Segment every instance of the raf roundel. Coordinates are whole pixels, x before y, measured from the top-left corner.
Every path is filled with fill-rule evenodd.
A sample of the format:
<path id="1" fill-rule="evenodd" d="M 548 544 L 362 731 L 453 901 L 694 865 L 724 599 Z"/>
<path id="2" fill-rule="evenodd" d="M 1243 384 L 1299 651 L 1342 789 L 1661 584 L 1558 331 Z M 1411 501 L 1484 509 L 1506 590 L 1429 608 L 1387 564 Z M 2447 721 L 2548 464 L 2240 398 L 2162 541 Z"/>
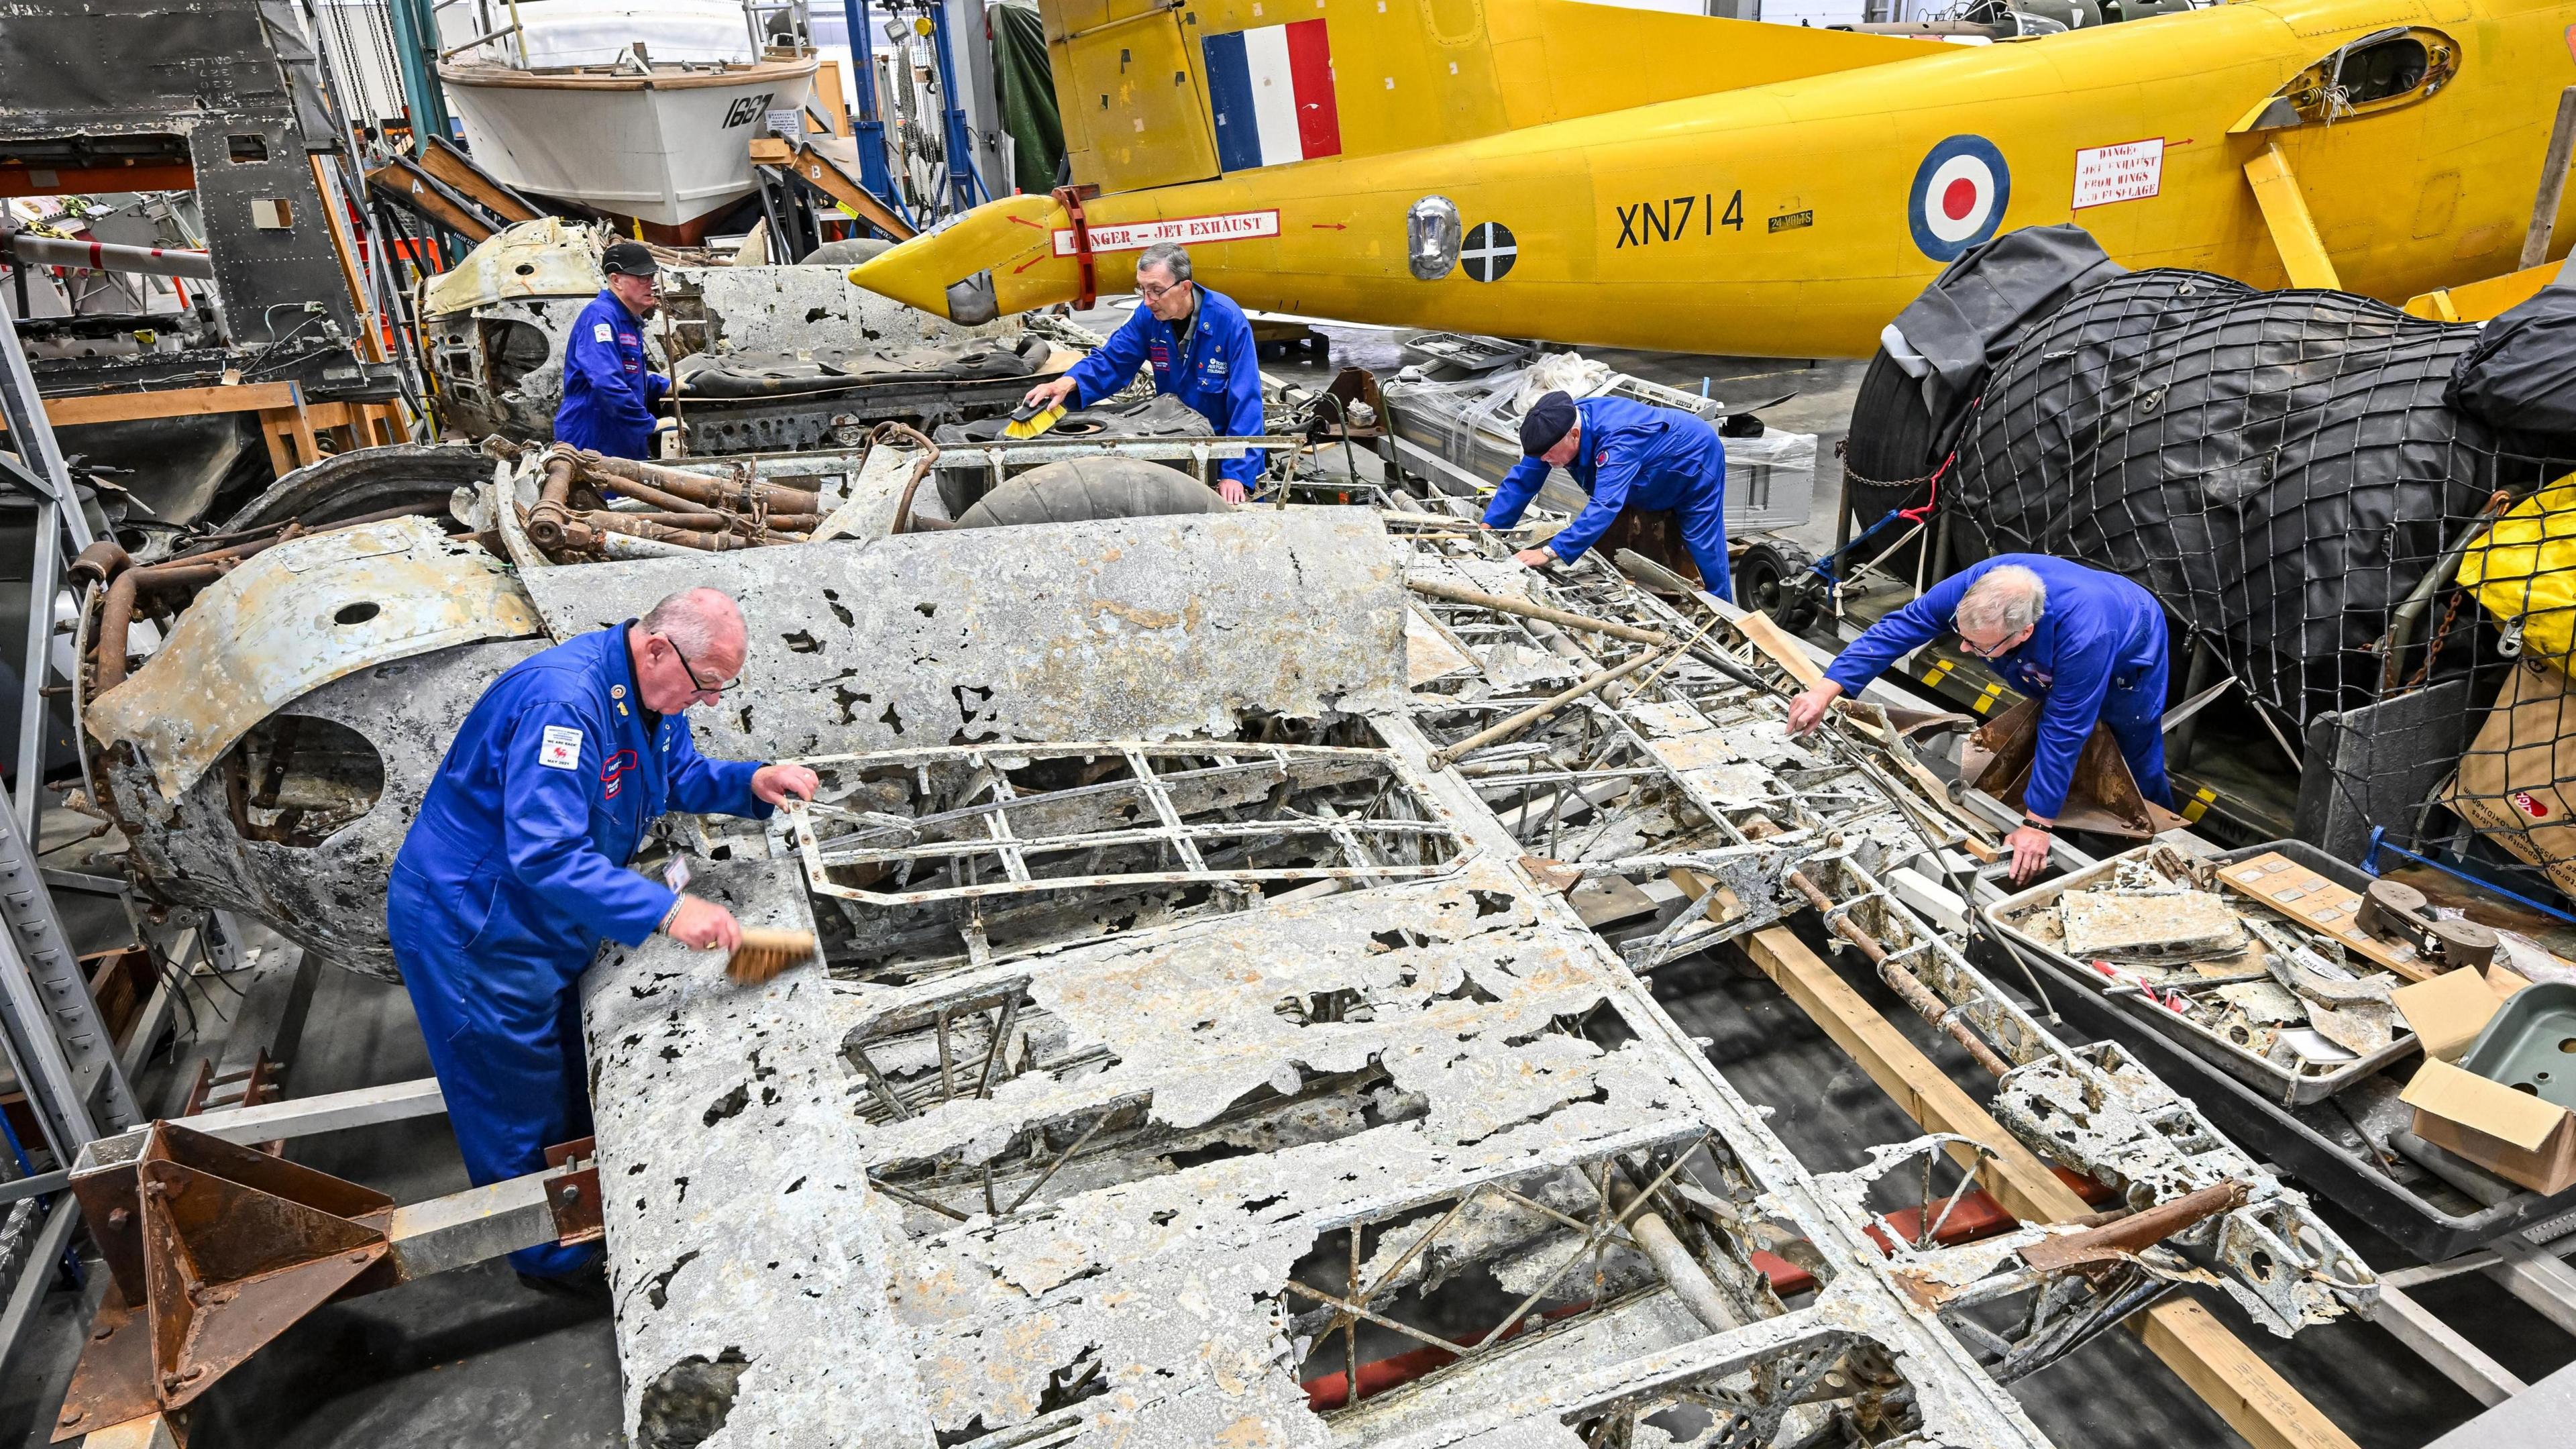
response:
<path id="1" fill-rule="evenodd" d="M 1981 137 L 1961 134 L 1943 140 L 1930 150 L 1916 172 L 1908 204 L 1913 240 L 1927 256 L 1945 263 L 1991 238 L 1998 230 L 2010 196 L 2010 171 L 1999 149 Z"/>

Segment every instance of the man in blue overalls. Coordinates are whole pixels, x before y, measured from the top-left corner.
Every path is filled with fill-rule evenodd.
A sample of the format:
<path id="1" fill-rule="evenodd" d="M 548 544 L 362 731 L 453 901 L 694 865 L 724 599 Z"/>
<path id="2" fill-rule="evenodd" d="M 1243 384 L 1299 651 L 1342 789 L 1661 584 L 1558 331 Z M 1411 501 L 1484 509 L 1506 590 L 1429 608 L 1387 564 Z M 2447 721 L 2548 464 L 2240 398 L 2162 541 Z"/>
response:
<path id="1" fill-rule="evenodd" d="M 641 620 L 583 635 L 516 663 L 484 693 L 454 738 L 394 864 L 388 902 L 389 932 L 471 1181 L 478 1186 L 542 1169 L 544 1148 L 591 1132 L 577 982 L 605 937 L 636 946 L 658 930 L 696 949 L 738 947 L 741 929 L 727 909 L 626 869 L 650 823 L 667 810 L 765 817 L 787 795 L 811 799 L 817 777 L 804 766 L 711 761 L 697 754 L 683 710 L 717 702 L 745 661 L 746 631 L 735 601 L 713 589 L 693 589 L 663 600 Z M 514 1265 L 532 1279 L 558 1278 L 590 1266 L 595 1250 L 547 1245 L 512 1254 Z"/>
<path id="2" fill-rule="evenodd" d="M 2159 806 L 2171 806 L 2160 727 L 2168 680 L 2167 625 L 2154 596 L 2128 579 L 2041 554 L 2007 554 L 1988 559 L 1948 578 L 1866 630 L 1843 650 L 1823 681 L 1794 700 L 1787 721 L 1792 736 L 1813 728 L 1837 696 L 1857 694 L 1893 662 L 1953 628 L 1967 653 L 1985 660 L 2017 690 L 2042 701 L 2035 757 L 2024 793 L 2026 820 L 2008 836 L 2015 880 L 2025 879 L 2042 866 L 2081 751 L 2097 722 L 2111 730 L 2144 798 Z"/>
<path id="3" fill-rule="evenodd" d="M 1251 328 L 1240 307 L 1222 294 L 1194 286 L 1189 256 L 1178 244 L 1158 243 L 1142 251 L 1135 270 L 1140 305 L 1108 340 L 1060 378 L 1033 387 L 1023 401 L 1029 405 L 1098 401 L 1123 389 L 1142 365 L 1150 362 L 1158 394 L 1173 395 L 1208 419 L 1219 437 L 1263 436 L 1264 422 L 1257 354 Z M 1228 503 L 1240 504 L 1259 483 L 1267 461 L 1264 451 L 1249 448 L 1243 456 L 1222 461 L 1218 491 Z"/>
<path id="4" fill-rule="evenodd" d="M 671 389 L 670 379 L 646 369 L 641 325 L 658 307 L 655 279 L 659 269 L 649 250 L 640 242 L 622 241 L 607 246 L 601 260 L 607 286 L 579 313 L 568 341 L 563 367 L 561 401 L 553 424 L 556 440 L 616 458 L 646 459 L 654 424 L 654 407 Z"/>
<path id="5" fill-rule="evenodd" d="M 1594 545 L 1627 508 L 1676 513 L 1685 543 L 1709 592 L 1732 601 L 1724 516 L 1725 452 L 1716 430 L 1696 415 L 1619 398 L 1591 398 L 1576 402 L 1563 392 L 1548 392 L 1529 408 L 1520 427 L 1524 458 L 1505 475 L 1482 519 L 1487 528 L 1515 526 L 1553 467 L 1565 467 L 1590 499 L 1586 507 L 1546 544 L 1516 553 L 1517 561 L 1531 568 L 1573 561 Z"/>

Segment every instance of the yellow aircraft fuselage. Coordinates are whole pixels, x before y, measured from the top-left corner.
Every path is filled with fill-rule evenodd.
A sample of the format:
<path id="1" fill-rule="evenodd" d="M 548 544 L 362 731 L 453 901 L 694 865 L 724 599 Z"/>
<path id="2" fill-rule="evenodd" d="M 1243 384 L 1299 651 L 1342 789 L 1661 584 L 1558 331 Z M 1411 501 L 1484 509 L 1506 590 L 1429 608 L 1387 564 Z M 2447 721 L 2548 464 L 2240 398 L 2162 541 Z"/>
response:
<path id="1" fill-rule="evenodd" d="M 2575 8 L 2500 0 L 2254 0 L 2024 41 L 1968 47 L 1526 0 L 1271 0 L 1148 8 L 1129 0 L 1047 0 L 1075 174 L 1105 189 L 1082 204 L 1096 291 L 1125 291 L 1144 240 L 1178 235 L 1200 279 L 1247 306 L 1375 323 L 1665 350 L 1779 356 L 1867 356 L 1885 326 L 1962 248 L 2014 227 L 2076 221 L 2124 266 L 2201 268 L 2272 288 L 2290 279 L 2246 169 L 2277 149 L 2341 287 L 2390 300 L 2511 270 L 2524 240 L 2558 93 L 2576 80 Z M 1205 39 L 1284 20 L 1325 20 L 1342 153 L 1121 191 L 1120 186 L 1216 169 L 1191 127 L 1207 125 Z M 854 282 L 943 314 L 972 310 L 981 273 L 1004 313 L 1076 297 L 1084 252 L 1065 206 L 1046 196 L 995 201 L 853 270 Z M 2416 39 L 2430 72 L 2407 91 L 2340 107 L 2313 84 L 2331 52 L 2398 27 Z M 1409 258 L 1408 215 L 1429 198 L 1452 204 L 1468 255 L 1426 280 Z M 1545 43 L 1571 26 L 1609 32 L 1601 44 Z M 1484 65 L 1464 79 L 1442 71 L 1444 53 Z M 1549 91 L 1534 104 L 1511 93 L 1543 76 Z M 1629 78 L 1656 100 L 1620 106 Z"/>

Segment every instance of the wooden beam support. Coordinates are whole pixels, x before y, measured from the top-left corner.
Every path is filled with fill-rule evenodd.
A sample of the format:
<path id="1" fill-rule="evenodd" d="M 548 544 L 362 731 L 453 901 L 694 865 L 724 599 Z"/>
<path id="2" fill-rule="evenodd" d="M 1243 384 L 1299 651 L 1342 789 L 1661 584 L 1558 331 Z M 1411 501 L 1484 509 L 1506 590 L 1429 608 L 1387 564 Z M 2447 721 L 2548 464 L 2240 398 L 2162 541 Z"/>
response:
<path id="1" fill-rule="evenodd" d="M 184 161 L 164 162 L 137 161 L 129 164 L 50 168 L 36 168 L 20 163 L 0 164 L 0 198 L 106 192 L 195 190 L 193 166 Z"/>
<path id="2" fill-rule="evenodd" d="M 789 171 L 883 233 L 899 241 L 913 237 L 916 231 L 872 194 L 834 158 L 809 140 L 792 143 L 771 137 L 750 141 L 750 159 L 754 165 Z"/>
<path id="3" fill-rule="evenodd" d="M 1984 1177 L 1987 1190 L 2017 1216 L 2034 1222 L 2083 1216 L 2090 1209 L 2077 1194 L 1786 927 L 1774 926 L 1742 938 L 1749 957 L 1925 1130 L 1955 1132 L 1994 1148 L 1998 1155 Z M 2129 1320 L 2151 1350 L 2255 1449 L 2357 1449 L 2354 1441 L 2195 1301 L 2174 1297 Z"/>
<path id="4" fill-rule="evenodd" d="M 45 405 L 49 420 L 56 428 L 143 419 L 291 408 L 296 405 L 295 389 L 292 383 L 276 382 L 89 395 L 48 399 Z"/>

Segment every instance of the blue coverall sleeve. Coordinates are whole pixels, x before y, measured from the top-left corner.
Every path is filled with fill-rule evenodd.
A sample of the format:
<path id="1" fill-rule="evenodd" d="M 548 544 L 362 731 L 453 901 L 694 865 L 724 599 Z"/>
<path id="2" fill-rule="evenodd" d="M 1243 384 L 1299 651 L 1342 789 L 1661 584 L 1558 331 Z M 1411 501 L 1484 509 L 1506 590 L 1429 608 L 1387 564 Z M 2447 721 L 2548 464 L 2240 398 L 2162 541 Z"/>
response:
<path id="1" fill-rule="evenodd" d="M 1951 628 L 1959 602 L 1978 572 L 1969 570 L 1942 581 L 1896 612 L 1881 619 L 1846 646 L 1826 672 L 1826 677 L 1841 686 L 1847 696 L 1857 697 L 1866 686 L 1894 662 Z"/>
<path id="2" fill-rule="evenodd" d="M 594 409 L 623 425 L 623 431 L 651 432 L 653 421 L 646 396 L 639 396 L 637 386 L 629 381 L 614 341 L 600 341 L 595 331 L 577 324 L 567 346 L 564 366 L 567 375 L 579 375 L 590 385 Z"/>
<path id="3" fill-rule="evenodd" d="M 512 727 L 504 764 L 504 847 L 509 869 L 519 884 L 594 932 L 631 946 L 647 939 L 677 899 L 672 891 L 609 860 L 590 840 L 590 793 L 602 768 L 602 735 L 569 703 L 538 703 L 522 714 Z M 541 764 L 549 726 L 576 731 L 582 737 L 574 769 Z"/>
<path id="4" fill-rule="evenodd" d="M 1227 385 L 1220 436 L 1257 437 L 1265 432 L 1258 354 L 1250 323 L 1238 316 L 1228 334 L 1220 340 L 1220 353 L 1227 365 Z M 1240 483 L 1248 492 L 1257 487 L 1266 471 L 1268 456 L 1266 450 L 1248 450 L 1242 457 L 1225 461 L 1219 474 Z"/>
<path id="5" fill-rule="evenodd" d="M 2055 673 L 2041 708 L 2032 770 L 2024 794 L 2025 808 L 2034 815 L 2054 820 L 2063 807 L 2077 761 L 2100 716 L 2112 674 L 2114 645 L 2097 635 L 2059 654 Z"/>
<path id="6" fill-rule="evenodd" d="M 673 387 L 672 378 L 662 374 L 647 372 L 645 376 L 646 400 L 648 408 L 670 393 Z"/>
<path id="7" fill-rule="evenodd" d="M 1597 464 L 1588 504 L 1565 528 L 1548 541 L 1547 547 L 1568 564 L 1581 556 L 1620 518 L 1636 480 L 1638 469 L 1637 449 L 1632 443 L 1614 442 L 1606 450 L 1607 455 Z"/>
<path id="8" fill-rule="evenodd" d="M 673 722 L 678 736 L 671 751 L 672 761 L 668 786 L 670 809 L 696 814 L 723 814 L 766 820 L 776 808 L 757 799 L 751 792 L 752 777 L 762 766 L 756 762 L 710 760 L 699 754 L 685 720 Z"/>
<path id="9" fill-rule="evenodd" d="M 1482 518 L 1486 527 L 1509 528 L 1516 526 L 1544 483 L 1551 468 L 1542 458 L 1524 457 L 1509 470 L 1501 481 Z"/>
<path id="10" fill-rule="evenodd" d="M 1070 400 L 1074 406 L 1087 406 L 1124 388 L 1144 363 L 1148 346 L 1147 325 L 1162 325 L 1140 304 L 1102 346 L 1089 353 L 1066 374 L 1074 380 L 1076 390 Z"/>

